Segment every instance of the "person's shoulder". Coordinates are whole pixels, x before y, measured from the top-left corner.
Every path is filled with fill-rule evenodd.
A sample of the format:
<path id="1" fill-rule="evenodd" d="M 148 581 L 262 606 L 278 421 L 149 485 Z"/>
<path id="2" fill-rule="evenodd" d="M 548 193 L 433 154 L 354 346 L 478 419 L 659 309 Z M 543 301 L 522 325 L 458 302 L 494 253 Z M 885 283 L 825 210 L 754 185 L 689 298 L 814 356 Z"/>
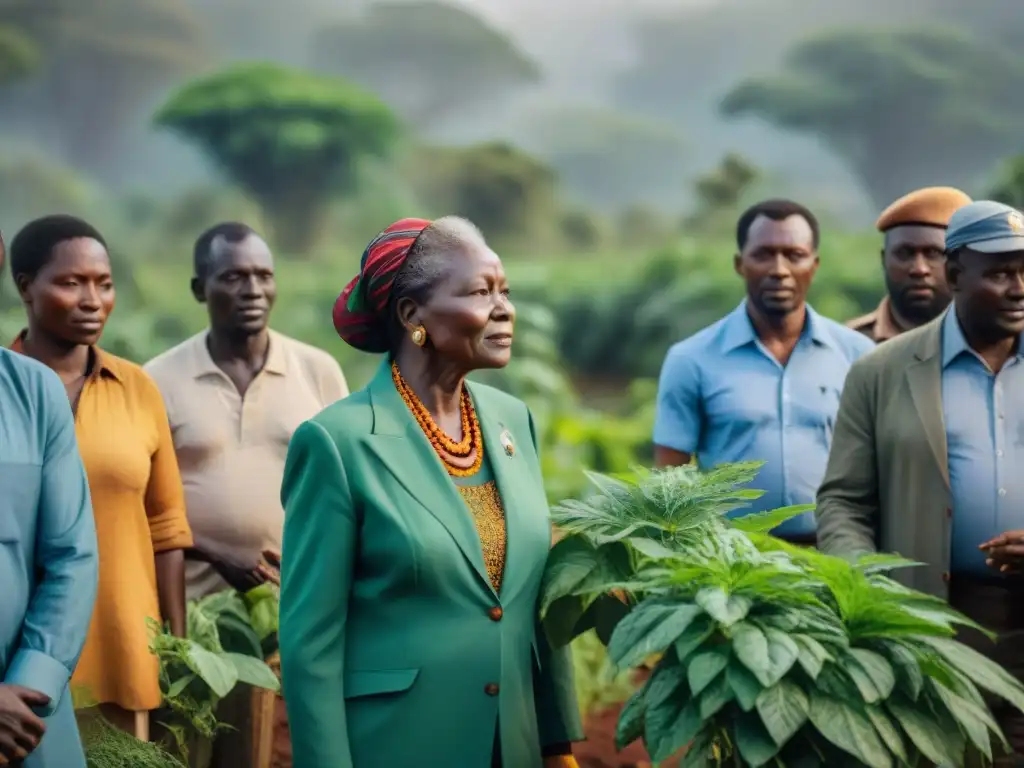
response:
<path id="1" fill-rule="evenodd" d="M 317 375 L 328 374 L 334 375 L 341 370 L 338 361 L 327 351 L 275 331 L 271 331 L 271 343 L 278 343 L 283 347 L 287 355 L 305 370 Z"/>
<path id="2" fill-rule="evenodd" d="M 820 317 L 830 335 L 843 350 L 848 360 L 852 362 L 873 350 L 876 346 L 875 342 L 859 330 L 825 317 Z"/>
<path id="3" fill-rule="evenodd" d="M 697 362 L 704 357 L 714 352 L 733 316 L 733 312 L 717 321 L 699 330 L 693 334 L 671 345 L 666 353 L 665 360 L 666 364 L 684 361 Z"/>
<path id="4" fill-rule="evenodd" d="M 30 402 L 67 401 L 66 391 L 58 375 L 46 365 L 21 353 L 0 347 L 0 373 L 10 394 L 28 406 Z"/>
<path id="5" fill-rule="evenodd" d="M 192 358 L 193 350 L 196 344 L 200 343 L 206 334 L 205 330 L 188 338 L 176 345 L 155 356 L 142 366 L 142 370 L 158 382 L 166 376 L 180 373 L 183 365 Z"/>
<path id="6" fill-rule="evenodd" d="M 334 402 L 325 407 L 307 421 L 321 427 L 330 435 L 338 437 L 343 435 L 352 436 L 369 434 L 372 430 L 373 424 L 373 411 L 368 390 L 366 387 Z"/>
<path id="7" fill-rule="evenodd" d="M 927 325 L 903 333 L 876 346 L 852 364 L 851 375 L 867 379 L 884 377 L 893 372 L 901 374 L 918 353 L 929 330 Z"/>
<path id="8" fill-rule="evenodd" d="M 127 359 L 102 350 L 100 362 L 106 372 L 113 375 L 130 394 L 149 401 L 155 398 L 162 403 L 162 396 L 159 388 L 153 376 L 140 365 Z M 100 375 L 105 374 L 102 370 Z"/>
<path id="9" fill-rule="evenodd" d="M 859 333 L 871 336 L 878 319 L 878 312 L 877 309 L 869 313 L 860 316 L 846 322 L 846 327 Z"/>

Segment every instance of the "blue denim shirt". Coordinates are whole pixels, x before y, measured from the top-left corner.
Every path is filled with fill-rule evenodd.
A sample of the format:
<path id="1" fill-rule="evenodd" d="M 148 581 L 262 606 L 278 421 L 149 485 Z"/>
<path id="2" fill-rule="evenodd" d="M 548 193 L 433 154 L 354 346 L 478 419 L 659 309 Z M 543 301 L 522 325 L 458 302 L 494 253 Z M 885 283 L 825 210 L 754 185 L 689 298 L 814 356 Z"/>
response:
<path id="1" fill-rule="evenodd" d="M 812 503 L 825 470 L 842 387 L 851 364 L 875 346 L 867 337 L 820 315 L 808 306 L 804 332 L 785 367 L 762 346 L 743 303 L 726 317 L 669 349 L 660 377 L 654 433 L 654 444 L 696 455 L 700 467 L 707 468 L 724 463 L 759 460 L 767 462 L 752 485 L 767 493 L 738 515 L 791 505 Z M 816 529 L 812 512 L 782 524 L 774 533 L 783 537 L 809 535 Z"/>
<path id="2" fill-rule="evenodd" d="M 1005 531 L 1024 528 L 1024 366 L 1021 352 L 1009 359 L 998 374 L 993 374 L 982 358 L 968 346 L 954 311 L 950 309 L 942 323 L 942 398 L 947 440 L 948 466 L 953 504 L 951 571 L 993 577 L 998 573 L 985 565 L 985 554 L 977 549 L 980 544 Z"/>
<path id="3" fill-rule="evenodd" d="M 15 684 L 47 694 L 51 702 L 38 713 L 46 718 L 47 731 L 38 748 L 24 762 L 25 768 L 84 768 L 85 762 L 77 729 L 68 684 L 86 637 L 97 589 L 98 565 L 96 534 L 85 471 L 77 447 L 73 417 L 65 389 L 56 374 L 34 360 L 0 348 L 0 678 L 6 684 Z"/>

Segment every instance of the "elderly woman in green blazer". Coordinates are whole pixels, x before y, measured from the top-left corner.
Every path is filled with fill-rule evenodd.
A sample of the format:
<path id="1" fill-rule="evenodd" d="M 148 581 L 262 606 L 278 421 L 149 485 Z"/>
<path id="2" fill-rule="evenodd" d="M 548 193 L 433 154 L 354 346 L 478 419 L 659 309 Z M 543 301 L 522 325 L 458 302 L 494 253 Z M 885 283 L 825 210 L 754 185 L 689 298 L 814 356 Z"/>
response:
<path id="1" fill-rule="evenodd" d="M 473 370 L 504 367 L 510 359 L 514 314 L 501 261 L 470 222 L 449 216 L 434 222 L 405 218 L 385 230 L 365 249 L 359 274 L 338 298 L 333 321 L 343 340 L 363 351 L 388 354 L 370 384 L 300 426 L 290 442 L 282 492 L 286 518 L 283 544 L 280 637 L 282 676 L 292 736 L 295 768 L 545 768 L 574 765 L 570 743 L 582 737 L 568 651 L 549 648 L 537 620 L 538 591 L 552 537 L 532 418 L 524 403 L 504 393 L 464 379 Z"/>

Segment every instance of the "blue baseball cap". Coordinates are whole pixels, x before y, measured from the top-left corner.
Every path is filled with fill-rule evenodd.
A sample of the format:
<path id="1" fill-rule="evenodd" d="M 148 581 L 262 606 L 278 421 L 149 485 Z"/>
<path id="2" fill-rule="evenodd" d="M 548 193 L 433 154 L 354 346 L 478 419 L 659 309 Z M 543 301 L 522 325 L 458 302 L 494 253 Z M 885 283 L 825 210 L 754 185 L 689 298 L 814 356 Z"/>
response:
<path id="1" fill-rule="evenodd" d="M 995 201 L 976 201 L 963 206 L 955 211 L 950 219 L 945 238 L 946 251 L 952 251 L 967 246 L 973 251 L 992 254 L 1024 251 L 1024 214 L 1012 207 Z"/>

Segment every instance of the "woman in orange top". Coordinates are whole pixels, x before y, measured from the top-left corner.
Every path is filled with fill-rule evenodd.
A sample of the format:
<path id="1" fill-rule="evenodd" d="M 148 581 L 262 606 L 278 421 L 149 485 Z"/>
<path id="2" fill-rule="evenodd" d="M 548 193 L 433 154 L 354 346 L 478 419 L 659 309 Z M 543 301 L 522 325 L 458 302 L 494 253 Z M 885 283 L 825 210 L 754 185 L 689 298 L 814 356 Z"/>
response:
<path id="1" fill-rule="evenodd" d="M 183 550 L 193 544 L 185 513 L 182 485 L 163 401 L 154 382 L 137 365 L 103 351 L 96 346 L 115 300 L 110 261 L 102 236 L 86 222 L 67 216 L 50 216 L 28 223 L 10 244 L 11 271 L 27 312 L 28 326 L 11 347 L 46 364 L 62 378 L 75 414 L 76 434 L 89 480 L 99 545 L 99 589 L 88 637 L 72 682 L 117 726 L 148 740 L 149 712 L 161 704 L 157 660 L 148 650 L 147 616 L 168 623 L 174 635 L 185 636 L 186 624 Z"/>

